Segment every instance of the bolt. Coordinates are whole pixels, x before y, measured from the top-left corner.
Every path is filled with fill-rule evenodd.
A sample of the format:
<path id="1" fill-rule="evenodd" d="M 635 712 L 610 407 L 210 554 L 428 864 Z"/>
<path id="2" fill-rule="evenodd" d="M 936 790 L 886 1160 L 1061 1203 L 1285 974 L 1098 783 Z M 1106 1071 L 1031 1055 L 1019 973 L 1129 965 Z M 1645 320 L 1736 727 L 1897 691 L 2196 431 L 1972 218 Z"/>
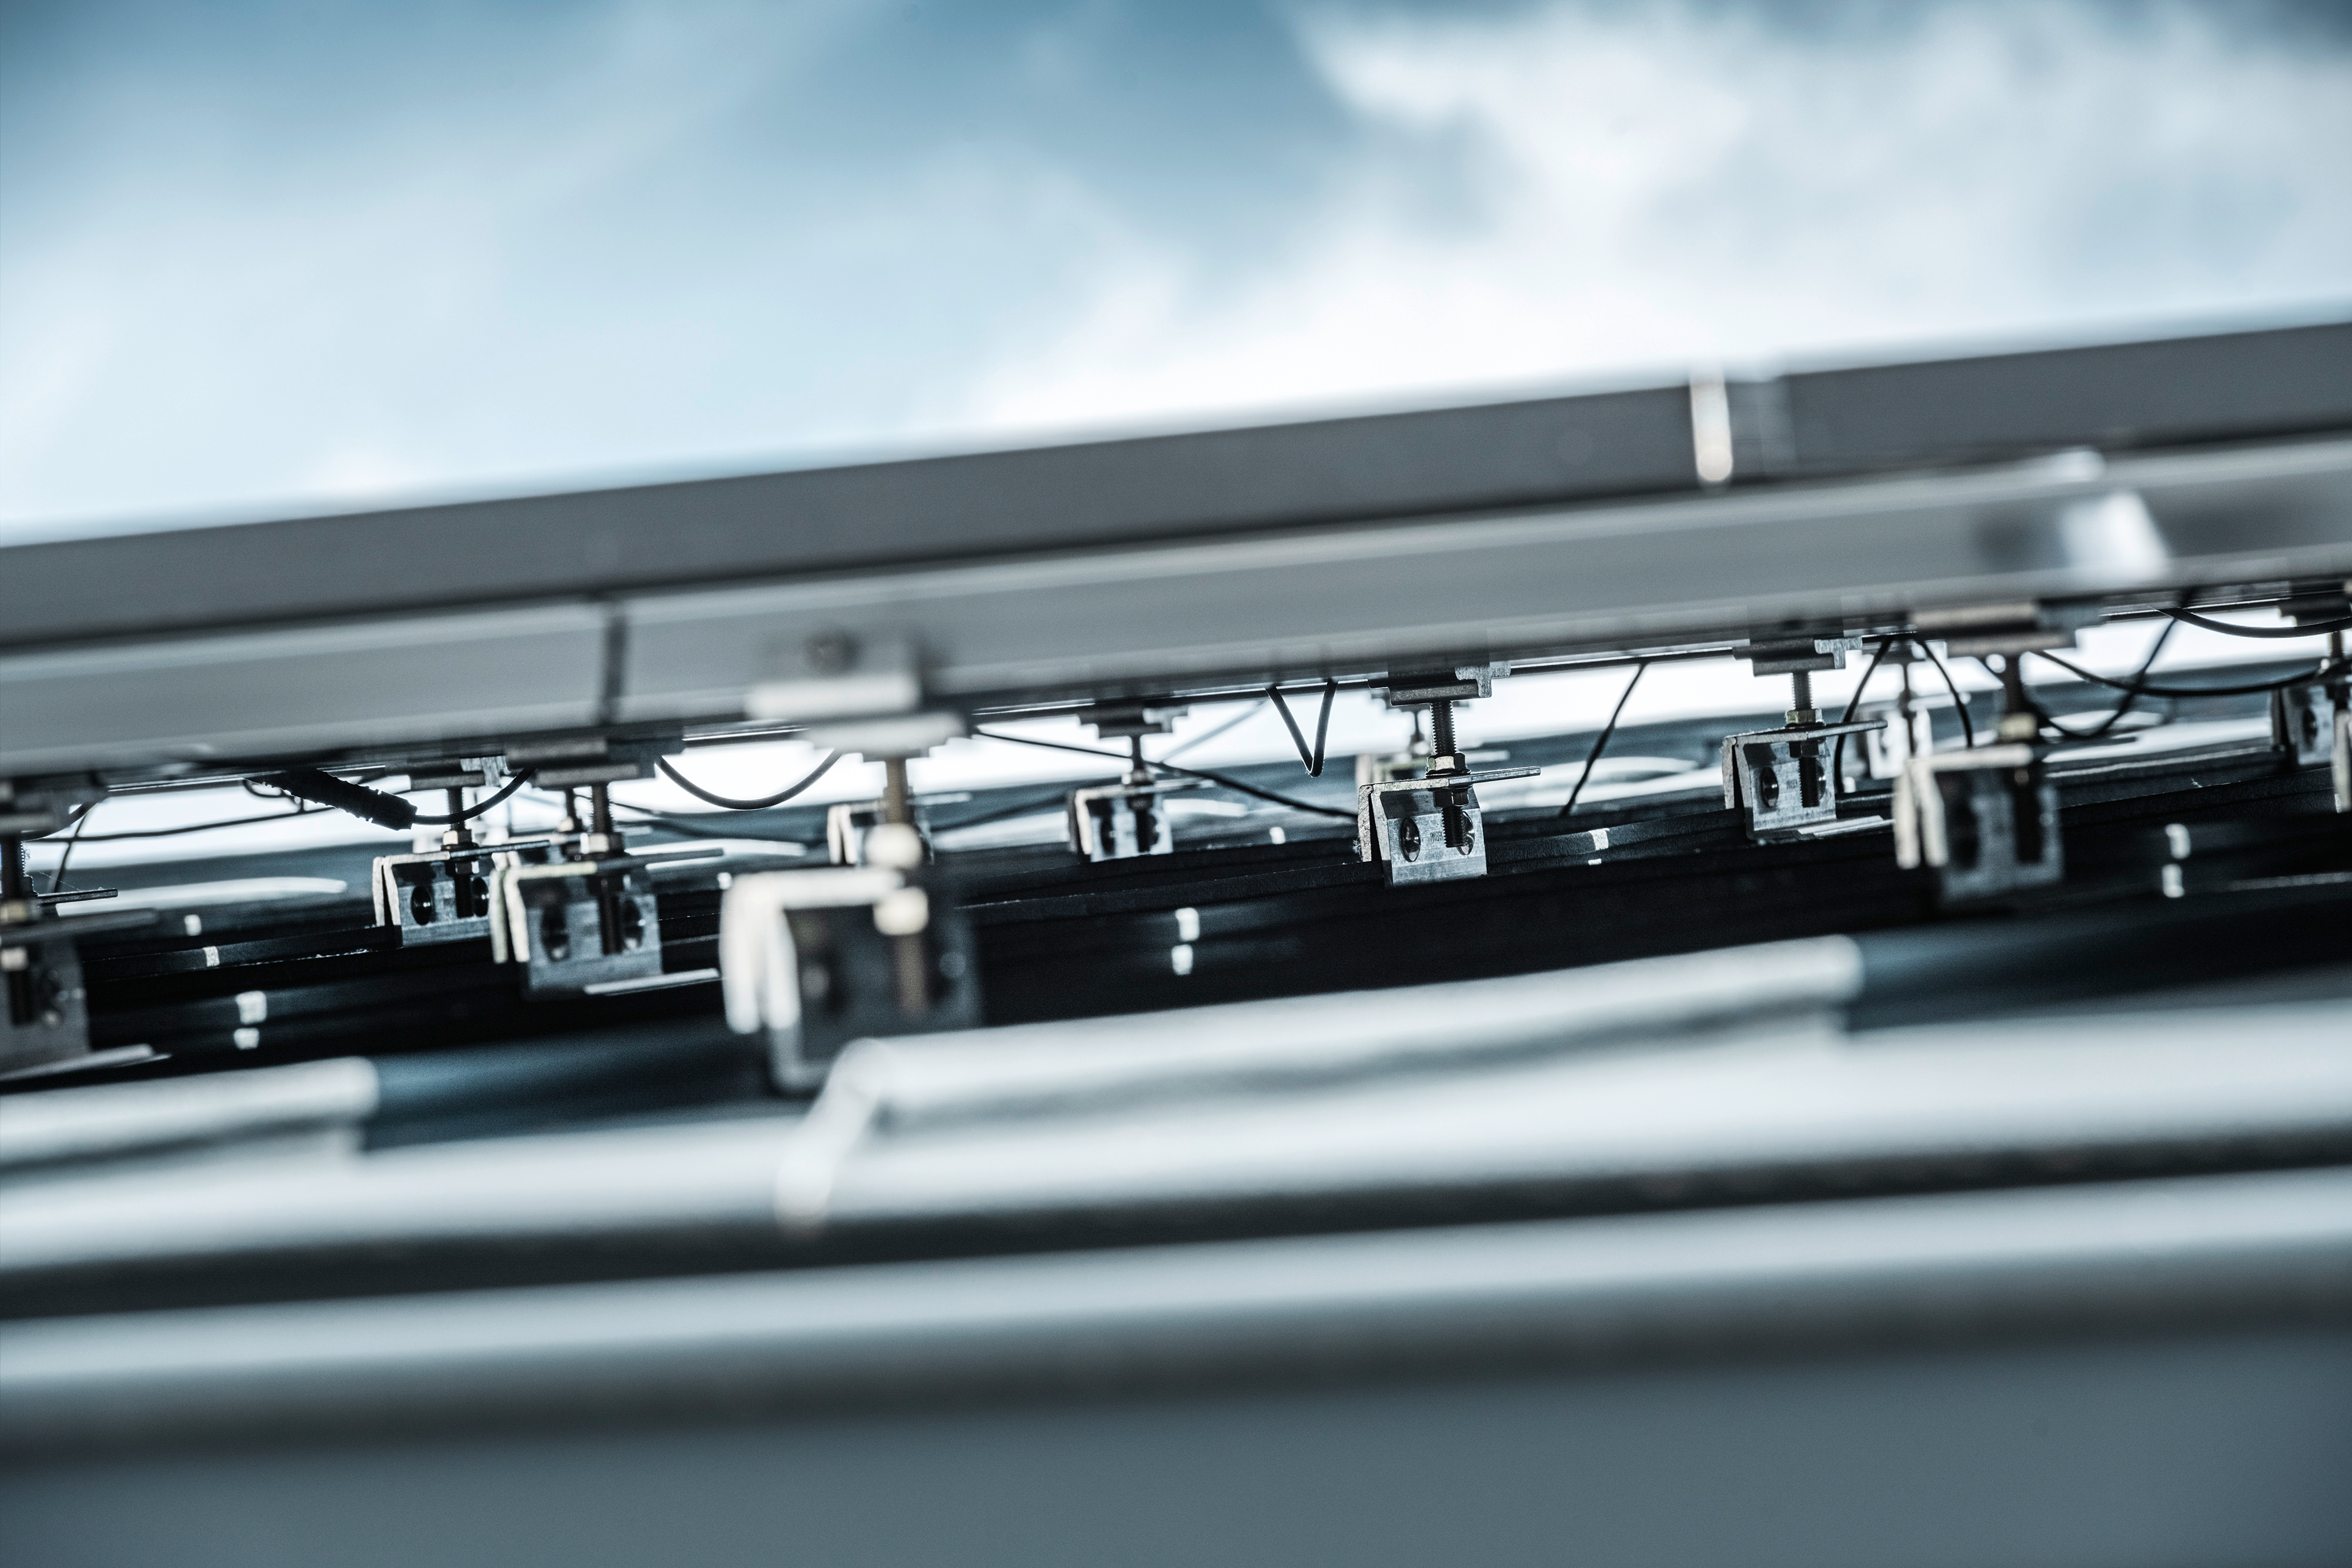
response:
<path id="1" fill-rule="evenodd" d="M 1431 741 L 1434 756 L 1450 758 L 1455 754 L 1455 741 L 1453 718 L 1453 704 L 1450 700 L 1440 699 L 1433 702 L 1431 708 Z"/>
<path id="2" fill-rule="evenodd" d="M 1820 723 L 1820 716 L 1813 706 L 1810 671 L 1791 671 L 1793 706 L 1786 715 L 1786 727 L 1793 728 L 1815 727 Z"/>

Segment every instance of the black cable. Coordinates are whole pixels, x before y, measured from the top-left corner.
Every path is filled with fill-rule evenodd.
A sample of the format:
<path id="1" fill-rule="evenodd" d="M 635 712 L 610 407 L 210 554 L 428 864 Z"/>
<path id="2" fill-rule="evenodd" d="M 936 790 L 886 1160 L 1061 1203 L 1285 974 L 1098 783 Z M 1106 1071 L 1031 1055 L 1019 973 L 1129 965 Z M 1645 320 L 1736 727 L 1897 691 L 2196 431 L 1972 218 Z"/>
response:
<path id="1" fill-rule="evenodd" d="M 1166 754 L 1171 759 L 1198 747 L 1244 724 L 1267 705 L 1265 698 L 1260 697 L 1257 702 L 1222 724 L 1200 735 L 1191 737 Z"/>
<path id="2" fill-rule="evenodd" d="M 376 825 L 396 831 L 407 831 L 419 818 L 415 805 L 397 795 L 371 789 L 316 768 L 295 768 L 255 777 L 247 783 L 257 783 L 303 800 L 340 810 Z"/>
<path id="3" fill-rule="evenodd" d="M 2133 710 L 2144 693 L 2138 690 L 2126 690 L 2113 710 L 2096 725 L 2087 730 L 2074 731 L 2059 725 L 2040 703 L 2029 695 L 2029 706 L 2039 723 L 2063 738 L 2077 742 L 2099 739 L 2109 734 L 2121 720 Z M 2168 621 L 2140 664 L 2130 678 L 2135 682 L 2144 681 L 2179 622 Z"/>
<path id="4" fill-rule="evenodd" d="M 1230 790 L 1256 798 L 1297 811 L 1354 821 L 1357 815 L 1355 811 L 1315 805 L 1266 790 L 1219 773 L 1169 765 L 1155 764 L 1175 772 L 1201 779 Z"/>
<path id="5" fill-rule="evenodd" d="M 1151 766 L 1213 782 L 1223 788 L 1303 812 L 1354 821 L 1355 812 L 1310 804 L 1268 791 L 1218 773 L 1161 763 Z M 1006 735 L 975 727 L 974 734 L 996 740 L 1066 751 L 1123 762 L 1129 760 L 1126 756 L 1068 744 Z"/>
<path id="6" fill-rule="evenodd" d="M 2352 616 L 2288 627 L 2272 628 L 2247 627 L 2215 620 L 2182 608 L 2171 608 L 2160 612 L 2175 621 L 2228 635 L 2264 639 L 2284 639 L 2332 633 L 2352 630 Z"/>
<path id="7" fill-rule="evenodd" d="M 1963 733 L 1964 747 L 1973 749 L 1977 744 L 1968 701 L 1942 660 L 1924 638 L 1911 637 L 1905 639 L 1924 653 L 1936 668 L 1954 700 Z"/>
<path id="8" fill-rule="evenodd" d="M 2309 671 L 2264 682 L 2231 685 L 2192 688 L 2152 685 L 2137 680 L 2125 681 L 2096 674 L 2047 653 L 2037 652 L 2036 655 L 2084 680 L 2139 695 L 2182 698 L 2265 694 L 2320 679 L 2329 668 L 2329 661 L 2322 660 Z"/>
<path id="9" fill-rule="evenodd" d="M 1889 641 L 1882 643 L 1859 680 L 1839 721 L 1841 725 L 1851 724 L 1854 718 L 1869 681 L 1879 668 L 1893 643 Z M 1833 797 L 1841 788 L 1843 747 L 1848 736 L 1842 732 L 1834 739 L 1830 776 Z"/>
<path id="10" fill-rule="evenodd" d="M 1633 673 L 1624 687 L 1587 757 L 1582 769 L 1557 818 L 1564 819 L 1571 813 L 1617 726 L 1627 702 L 1647 669 L 1647 661 L 1637 661 Z"/>
<path id="11" fill-rule="evenodd" d="M 303 815 L 313 814 L 308 808 L 299 807 L 294 811 L 206 822 L 173 828 L 126 831 L 99 835 L 84 835 L 79 841 L 103 842 L 174 836 L 218 829 L 268 822 L 292 821 Z"/>
<path id="12" fill-rule="evenodd" d="M 416 814 L 413 820 L 415 823 L 447 826 L 477 819 L 509 799 L 529 780 L 531 775 L 528 770 L 514 776 L 496 792 L 471 809 L 460 812 L 442 815 Z"/>
<path id="13" fill-rule="evenodd" d="M 1094 779 L 1074 781 L 1045 796 L 1029 796 L 1007 804 L 1003 804 L 953 822 L 940 822 L 934 819 L 934 831 L 943 833 L 987 824 L 1066 803 L 1067 793 L 1075 789 L 1117 783 L 1116 776 Z"/>
<path id="14" fill-rule="evenodd" d="M 298 802 L 294 810 L 161 829 L 134 831 L 96 835 L 82 834 L 79 819 L 68 845 L 68 854 L 73 841 L 103 842 L 166 837 L 226 828 L 286 821 L 314 813 L 309 804 L 304 804 L 302 797 L 289 793 L 286 797 Z M 447 825 L 478 817 L 506 800 L 529 780 L 530 773 L 519 774 L 495 794 L 467 812 L 452 816 L 415 815 L 415 822 Z"/>
<path id="15" fill-rule="evenodd" d="M 1310 757 L 1306 740 L 1278 687 L 1269 685 L 1265 694 L 1273 702 L 1289 732 L 1308 776 L 1320 778 L 1325 764 L 1325 745 L 1333 702 L 1338 691 L 1337 680 L 1326 678 L 1317 725 L 1315 744 Z"/>
<path id="16" fill-rule="evenodd" d="M 63 879 L 75 846 L 80 840 L 83 829 L 89 818 L 98 806 L 104 803 L 104 796 L 98 800 L 90 802 L 75 818 L 52 877 L 51 894 L 62 892 Z"/>
<path id="17" fill-rule="evenodd" d="M 615 810 L 625 810 L 635 814 L 634 821 L 645 822 L 695 838 L 715 837 L 796 845 L 804 850 L 812 847 L 806 841 L 783 835 L 747 832 L 716 823 L 696 822 L 690 820 L 667 816 L 615 800 L 611 803 Z"/>
<path id="18" fill-rule="evenodd" d="M 672 783 L 700 800 L 730 810 L 759 810 L 778 806 L 805 791 L 819 780 L 845 755 L 838 749 L 829 752 L 808 774 L 789 787 L 772 795 L 753 800 L 737 800 L 712 793 L 692 783 L 677 772 L 666 758 L 656 759 L 658 769 Z"/>

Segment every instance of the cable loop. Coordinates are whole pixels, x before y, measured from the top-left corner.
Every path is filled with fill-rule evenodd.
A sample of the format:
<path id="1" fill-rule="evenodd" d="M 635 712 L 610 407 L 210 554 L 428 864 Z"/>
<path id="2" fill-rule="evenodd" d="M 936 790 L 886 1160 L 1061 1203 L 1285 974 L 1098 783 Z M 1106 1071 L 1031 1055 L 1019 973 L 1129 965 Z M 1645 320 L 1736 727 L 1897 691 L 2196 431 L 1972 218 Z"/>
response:
<path id="1" fill-rule="evenodd" d="M 1265 689 L 1265 695 L 1271 699 L 1287 728 L 1307 776 L 1319 779 L 1324 768 L 1328 722 L 1338 688 L 1336 679 L 1326 677 L 1316 728 L 1316 737 L 1311 754 L 1302 731 L 1278 687 L 1270 684 Z"/>

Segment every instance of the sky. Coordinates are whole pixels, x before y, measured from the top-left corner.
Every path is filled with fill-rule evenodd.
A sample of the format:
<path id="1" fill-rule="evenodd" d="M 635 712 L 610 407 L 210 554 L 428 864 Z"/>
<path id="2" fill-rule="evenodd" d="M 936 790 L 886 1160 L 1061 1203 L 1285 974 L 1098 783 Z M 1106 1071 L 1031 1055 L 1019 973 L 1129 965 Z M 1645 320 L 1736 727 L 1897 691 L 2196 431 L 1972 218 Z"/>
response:
<path id="1" fill-rule="evenodd" d="M 0 542 L 785 466 L 1669 380 L 1702 364 L 1755 369 L 2352 316 L 2352 5 L 2087 0 L 1643 4 L 1013 0 L 997 4 L 264 0 L 0 2 Z M 1609 673 L 1515 678 L 1464 716 L 1474 743 L 1598 725 L 1622 685 Z M 1760 706 L 1741 665 L 1661 666 L 1626 710 L 1628 721 Z M 917 768 L 929 789 L 1087 771 L 1085 759 L 969 741 Z M 791 744 L 697 753 L 702 783 L 736 794 L 771 790 L 809 760 Z M 1334 755 L 1401 742 L 1400 717 L 1351 697 L 1334 718 Z M 1265 712 L 1192 756 L 1211 765 L 1285 755 L 1279 720 Z M 2200 633 L 2173 639 L 2163 667 L 2273 650 Z M 2150 633 L 2116 626 L 2085 639 L 2094 664 L 2129 668 Z M 109 807 L 119 816 L 236 813 L 193 795 Z M 877 768 L 845 765 L 813 798 L 870 796 Z M 210 854 L 240 846 L 235 832 L 154 842 Z M 639 803 L 682 810 L 686 796 L 648 783 Z M 1231 716 L 1196 709 L 1177 742 Z"/>
<path id="2" fill-rule="evenodd" d="M 1127 3 L 807 4 L 80 0 L 0 8 L 0 541 L 761 468 L 1357 409 L 1416 406 L 1674 376 L 1701 363 L 1767 366 L 2346 314 L 2352 291 L 2352 6 L 2273 4 L 1594 4 Z"/>

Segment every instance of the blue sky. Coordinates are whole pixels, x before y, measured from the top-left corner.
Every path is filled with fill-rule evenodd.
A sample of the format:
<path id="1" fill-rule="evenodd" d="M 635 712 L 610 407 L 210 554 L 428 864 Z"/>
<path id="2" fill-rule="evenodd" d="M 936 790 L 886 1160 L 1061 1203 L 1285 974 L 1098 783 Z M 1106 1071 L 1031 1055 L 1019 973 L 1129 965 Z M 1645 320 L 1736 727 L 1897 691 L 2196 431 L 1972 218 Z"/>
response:
<path id="1" fill-rule="evenodd" d="M 0 26 L 0 539 L 599 482 L 1495 395 L 1739 363 L 2341 314 L 2352 298 L 2352 21 L 2344 6 L 2167 4 L 1788 5 L 1021 4 L 110 4 L 6 6 Z"/>

